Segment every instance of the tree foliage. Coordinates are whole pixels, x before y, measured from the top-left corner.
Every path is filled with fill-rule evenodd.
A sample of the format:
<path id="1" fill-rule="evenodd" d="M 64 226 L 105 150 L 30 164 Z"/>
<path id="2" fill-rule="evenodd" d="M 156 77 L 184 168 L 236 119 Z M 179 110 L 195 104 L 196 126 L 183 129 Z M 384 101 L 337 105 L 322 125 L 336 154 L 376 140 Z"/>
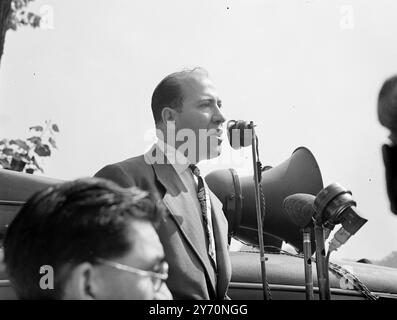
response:
<path id="1" fill-rule="evenodd" d="M 55 134 L 59 132 L 58 126 L 47 120 L 44 126 L 39 125 L 30 127 L 29 130 L 31 133 L 30 137 L 23 139 L 4 139 L 0 140 L 0 167 L 16 171 L 24 171 L 29 173 L 33 173 L 38 170 L 45 172 L 37 161 L 42 157 L 49 157 L 52 153 L 52 149 L 57 149 L 55 138 Z"/>
<path id="2" fill-rule="evenodd" d="M 11 14 L 8 21 L 8 29 L 17 30 L 18 27 L 23 25 L 28 26 L 32 26 L 30 27 L 36 28 L 40 26 L 41 17 L 35 13 L 28 11 L 27 8 L 28 4 L 35 0 L 11 0 Z"/>
<path id="3" fill-rule="evenodd" d="M 30 2 L 35 0 L 0 0 L 0 61 L 3 54 L 4 48 L 5 38 L 6 32 L 10 29 L 15 31 L 21 26 L 30 26 L 34 28 L 40 27 L 41 17 L 37 14 L 28 10 L 28 6 Z"/>

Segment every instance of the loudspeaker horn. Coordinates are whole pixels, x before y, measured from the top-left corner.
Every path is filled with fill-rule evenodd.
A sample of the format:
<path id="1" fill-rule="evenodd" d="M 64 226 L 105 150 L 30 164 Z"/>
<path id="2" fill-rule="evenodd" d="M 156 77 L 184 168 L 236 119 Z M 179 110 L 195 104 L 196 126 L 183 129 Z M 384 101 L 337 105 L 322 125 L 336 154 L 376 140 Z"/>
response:
<path id="1" fill-rule="evenodd" d="M 262 173 L 261 187 L 263 192 L 264 206 L 262 211 L 264 240 L 265 244 L 281 248 L 282 241 L 287 242 L 301 252 L 303 250 L 301 230 L 291 220 L 283 208 L 283 201 L 287 196 L 297 193 L 305 193 L 315 195 L 324 188 L 321 173 L 315 158 L 308 148 L 299 147 L 292 153 L 291 157 L 275 167 L 268 167 Z M 256 212 L 254 181 L 252 175 L 239 177 L 234 169 L 221 169 L 209 173 L 205 178 L 209 187 L 223 204 L 223 211 L 228 221 L 229 231 L 229 236 L 254 246 L 258 245 L 257 221 Z M 313 237 L 312 246 L 316 243 Z"/>

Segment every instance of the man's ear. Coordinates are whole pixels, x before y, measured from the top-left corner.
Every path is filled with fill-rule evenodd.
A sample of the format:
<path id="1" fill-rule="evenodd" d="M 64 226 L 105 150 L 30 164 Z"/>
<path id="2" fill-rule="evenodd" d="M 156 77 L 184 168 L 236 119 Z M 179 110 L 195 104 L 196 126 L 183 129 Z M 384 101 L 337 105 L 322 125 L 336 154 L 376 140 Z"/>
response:
<path id="1" fill-rule="evenodd" d="M 161 113 L 163 125 L 167 125 L 167 122 L 171 121 L 175 121 L 175 116 L 176 110 L 169 107 L 164 107 Z"/>
<path id="2" fill-rule="evenodd" d="M 101 287 L 101 278 L 96 267 L 90 263 L 85 262 L 78 265 L 71 270 L 66 280 L 64 291 L 64 299 L 69 300 L 91 300 L 100 299 Z"/>

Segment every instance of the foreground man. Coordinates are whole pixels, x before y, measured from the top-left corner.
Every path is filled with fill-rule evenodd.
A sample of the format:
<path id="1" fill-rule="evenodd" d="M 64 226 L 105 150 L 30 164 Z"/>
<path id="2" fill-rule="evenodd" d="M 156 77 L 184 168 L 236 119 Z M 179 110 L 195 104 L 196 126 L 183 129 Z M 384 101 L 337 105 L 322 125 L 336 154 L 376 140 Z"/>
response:
<path id="1" fill-rule="evenodd" d="M 221 149 L 222 124 L 226 121 L 220 110 L 221 102 L 217 92 L 206 71 L 200 68 L 174 73 L 162 80 L 153 92 L 151 107 L 157 130 L 158 141 L 146 154 L 107 166 L 98 172 L 96 176 L 108 178 L 118 183 L 123 187 L 138 186 L 160 196 L 168 210 L 166 217 L 161 221 L 158 233 L 170 266 L 169 278 L 167 283 L 175 299 L 225 299 L 231 275 L 231 268 L 227 242 L 227 221 L 222 211 L 222 204 L 209 189 L 195 164 L 203 160 L 219 156 Z"/>
<path id="2" fill-rule="evenodd" d="M 386 183 L 388 195 L 390 202 L 390 207 L 392 212 L 397 215 L 397 75 L 386 80 L 383 84 L 378 97 L 378 116 L 381 124 L 390 130 L 389 140 L 390 138 L 390 144 L 384 144 L 382 147 L 382 152 L 385 168 Z"/>
<path id="3" fill-rule="evenodd" d="M 92 178 L 78 180 L 54 186 L 36 194 L 27 202 L 10 225 L 4 243 L 5 264 L 12 284 L 20 299 L 77 299 L 81 300 L 102 299 L 170 299 L 171 295 L 166 285 L 168 265 L 164 260 L 164 251 L 152 223 L 158 223 L 162 212 L 144 192 L 136 188 L 130 190 L 124 189 L 109 181 Z"/>

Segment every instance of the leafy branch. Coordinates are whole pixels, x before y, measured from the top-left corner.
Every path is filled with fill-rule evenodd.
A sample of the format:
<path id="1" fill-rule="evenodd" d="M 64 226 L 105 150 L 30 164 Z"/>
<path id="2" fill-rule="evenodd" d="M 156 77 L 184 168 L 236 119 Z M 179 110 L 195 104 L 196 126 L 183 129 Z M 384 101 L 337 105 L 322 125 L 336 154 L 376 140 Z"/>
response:
<path id="1" fill-rule="evenodd" d="M 40 27 L 41 20 L 41 16 L 31 11 L 27 10 L 27 8 L 30 2 L 35 0 L 0 0 L 0 62 L 4 51 L 4 47 L 6 32 L 10 29 L 15 31 L 21 26 L 30 26 L 34 28 Z"/>
<path id="2" fill-rule="evenodd" d="M 55 136 L 59 131 L 57 124 L 53 123 L 47 119 L 44 126 L 39 125 L 30 127 L 29 130 L 31 133 L 30 137 L 24 139 L 4 139 L 0 140 L 0 166 L 6 169 L 17 171 L 24 171 L 29 173 L 33 173 L 38 170 L 44 172 L 43 168 L 39 165 L 38 160 L 42 157 L 48 157 L 52 154 L 52 150 L 57 148 Z"/>
<path id="3" fill-rule="evenodd" d="M 12 0 L 11 5 L 11 14 L 8 21 L 8 28 L 15 31 L 18 27 L 23 25 L 26 26 L 30 26 L 36 28 L 40 26 L 41 16 L 27 10 L 26 8 L 30 2 L 35 0 Z"/>

